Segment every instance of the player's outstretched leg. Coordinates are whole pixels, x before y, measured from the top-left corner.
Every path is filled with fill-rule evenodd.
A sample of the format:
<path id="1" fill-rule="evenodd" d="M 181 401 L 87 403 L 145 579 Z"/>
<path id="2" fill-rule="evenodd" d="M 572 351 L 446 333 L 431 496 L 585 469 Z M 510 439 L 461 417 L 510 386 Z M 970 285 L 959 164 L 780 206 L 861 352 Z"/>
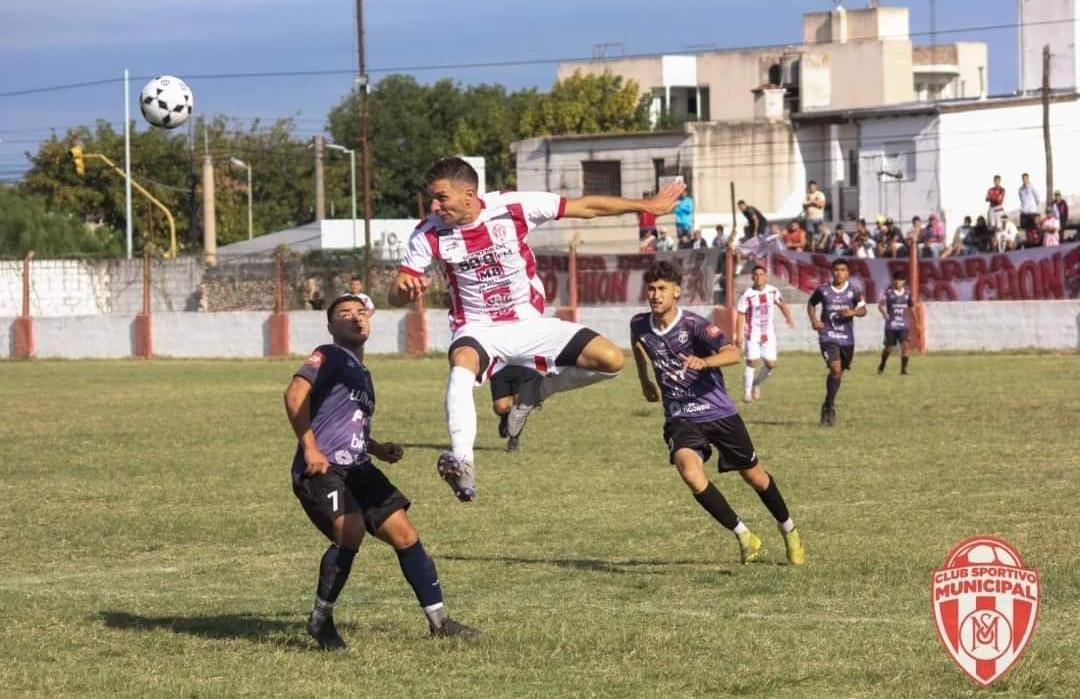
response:
<path id="1" fill-rule="evenodd" d="M 821 414 L 821 425 L 826 426 L 834 426 L 836 421 L 835 398 L 840 388 L 843 370 L 840 361 L 835 361 L 830 363 L 829 368 L 829 373 L 826 380 L 826 392 L 825 399 L 822 405 Z"/>
<path id="2" fill-rule="evenodd" d="M 752 359 L 748 359 L 745 364 L 743 374 L 743 398 L 744 402 L 748 403 L 754 400 L 753 392 L 755 381 L 755 373 L 757 365 L 757 360 Z"/>
<path id="3" fill-rule="evenodd" d="M 884 372 L 886 365 L 888 359 L 891 353 L 891 347 L 887 345 L 883 349 L 881 355 L 880 362 L 877 369 L 877 374 L 880 375 Z M 902 361 L 903 364 L 903 358 Z"/>
<path id="4" fill-rule="evenodd" d="M 445 606 L 442 592 L 434 562 L 427 554 L 414 527 L 403 509 L 397 509 L 376 529 L 376 536 L 394 548 L 403 575 L 413 590 L 427 620 L 431 636 L 436 637 L 456 636 L 469 638 L 479 636 L 478 630 L 450 618 Z"/>
<path id="5" fill-rule="evenodd" d="M 699 505 L 724 527 L 735 534 L 740 550 L 740 561 L 745 564 L 757 559 L 762 553 L 762 542 L 741 520 L 722 494 L 706 476 L 704 470 L 704 463 L 699 453 L 693 449 L 683 448 L 677 450 L 672 458 L 681 478 L 691 491 Z"/>
<path id="6" fill-rule="evenodd" d="M 445 402 L 446 417 L 452 450 L 441 454 L 437 462 L 437 472 L 449 484 L 457 498 L 465 503 L 476 498 L 474 459 L 474 446 L 477 429 L 477 419 L 473 391 L 476 379 L 481 370 L 479 354 L 472 345 L 462 344 L 451 349 L 451 366 L 448 378 Z"/>
<path id="7" fill-rule="evenodd" d="M 757 493 L 762 502 L 777 522 L 780 531 L 784 538 L 788 561 L 792 565 L 801 565 L 805 563 L 805 553 L 800 536 L 790 515 L 785 500 L 780 492 L 775 480 L 759 463 L 750 469 L 740 471 L 741 476 Z"/>
<path id="8" fill-rule="evenodd" d="M 606 338 L 588 329 L 581 329 L 556 360 L 559 372 L 523 382 L 515 404 L 509 415 L 508 432 L 511 437 L 519 436 L 525 425 L 529 414 L 553 394 L 584 387 L 600 381 L 616 378 L 626 362 L 622 351 Z"/>
<path id="9" fill-rule="evenodd" d="M 909 356 L 908 351 L 906 347 L 901 347 L 901 375 L 909 375 L 908 366 Z"/>
<path id="10" fill-rule="evenodd" d="M 306 630 L 323 650 L 341 650 L 347 647 L 336 628 L 333 617 L 333 607 L 347 581 L 363 535 L 363 525 L 361 517 L 358 513 L 339 516 L 332 524 L 332 532 L 337 543 L 332 543 L 324 553 L 321 560 L 315 600 L 306 625 Z"/>
<path id="11" fill-rule="evenodd" d="M 759 400 L 761 395 L 761 386 L 770 376 L 775 367 L 775 363 L 768 360 L 764 360 L 763 365 L 757 372 L 753 380 L 752 397 L 755 400 Z"/>

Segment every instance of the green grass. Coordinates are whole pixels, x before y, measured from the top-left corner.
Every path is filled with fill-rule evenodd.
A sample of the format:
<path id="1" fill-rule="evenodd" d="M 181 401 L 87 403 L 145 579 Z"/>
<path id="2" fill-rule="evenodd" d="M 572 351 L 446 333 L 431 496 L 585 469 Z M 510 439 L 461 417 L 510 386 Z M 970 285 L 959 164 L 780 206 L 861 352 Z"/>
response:
<path id="1" fill-rule="evenodd" d="M 384 469 L 414 503 L 411 515 L 437 563 L 451 613 L 487 633 L 478 643 L 433 641 L 389 548 L 366 540 L 336 614 L 351 650 L 334 656 L 315 652 L 302 629 L 324 544 L 293 498 L 287 478 L 293 443 L 280 396 L 297 361 L 5 362 L 0 372 L 0 694 L 162 696 L 706 696 L 825 697 L 1075 696 L 1080 683 L 1080 477 L 1080 364 L 1076 355 L 952 355 L 916 357 L 909 378 L 874 376 L 874 357 L 862 354 L 839 394 L 840 426 L 827 432 L 816 425 L 825 369 L 815 355 L 785 355 L 761 402 L 742 410 L 764 464 L 777 478 L 807 543 L 808 564 L 799 570 L 784 566 L 782 542 L 755 494 L 733 474 L 715 480 L 745 520 L 766 539 L 762 563 L 739 567 L 735 541 L 701 511 L 666 461 L 659 408 L 642 402 L 631 371 L 618 380 L 554 398 L 530 420 L 520 455 L 503 454 L 484 390 L 479 392 L 478 503 L 460 505 L 433 471 L 444 441 L 442 360 L 371 359 L 379 399 L 375 435 L 409 445 L 404 462 Z M 1032 645 L 1010 674 L 989 691 L 977 690 L 938 646 L 929 604 L 929 575 L 959 539 L 984 532 L 1005 536 L 1043 576 L 1043 605 Z"/>

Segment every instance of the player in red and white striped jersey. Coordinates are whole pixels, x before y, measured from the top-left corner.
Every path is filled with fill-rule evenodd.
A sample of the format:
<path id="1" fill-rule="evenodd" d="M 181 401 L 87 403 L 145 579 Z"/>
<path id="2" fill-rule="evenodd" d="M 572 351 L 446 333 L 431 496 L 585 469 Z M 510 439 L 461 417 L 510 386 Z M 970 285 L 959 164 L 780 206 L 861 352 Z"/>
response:
<path id="1" fill-rule="evenodd" d="M 446 395 L 446 414 L 452 449 L 439 457 L 437 469 L 462 502 L 476 498 L 473 447 L 477 430 L 473 386 L 484 382 L 495 361 L 537 369 L 543 377 L 524 383 L 508 418 L 508 435 L 518 437 L 530 412 L 550 395 L 615 377 L 624 366 L 623 352 L 609 340 L 583 326 L 543 315 L 545 298 L 543 285 L 536 274 L 536 261 L 528 242 L 529 233 L 544 222 L 561 218 L 590 218 L 640 212 L 669 214 L 685 187 L 681 182 L 673 183 L 651 198 L 636 200 L 607 196 L 588 196 L 571 200 L 551 193 L 515 192 L 478 196 L 478 174 L 463 158 L 448 158 L 435 162 L 424 175 L 427 191 L 432 199 L 431 212 L 412 233 L 388 299 L 396 307 L 415 300 L 427 288 L 423 274 L 431 264 L 441 263 L 448 281 L 451 300 L 450 321 L 453 335 L 449 351 L 450 371 Z"/>
<path id="2" fill-rule="evenodd" d="M 742 348 L 745 342 L 744 402 L 760 399 L 760 386 L 769 376 L 776 365 L 777 355 L 777 345 L 774 319 L 775 313 L 774 307 L 779 308 L 789 327 L 794 327 L 794 321 L 790 310 L 777 288 L 767 283 L 767 272 L 763 266 L 757 264 L 752 271 L 752 286 L 746 289 L 740 297 L 736 306 L 737 314 L 736 345 Z M 765 365 L 758 372 L 757 367 L 760 358 Z"/>

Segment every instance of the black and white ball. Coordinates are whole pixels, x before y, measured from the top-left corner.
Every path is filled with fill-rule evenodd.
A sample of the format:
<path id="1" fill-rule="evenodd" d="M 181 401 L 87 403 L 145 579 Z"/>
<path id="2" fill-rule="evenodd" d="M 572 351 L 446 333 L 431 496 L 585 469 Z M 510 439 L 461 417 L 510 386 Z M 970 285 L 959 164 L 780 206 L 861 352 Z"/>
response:
<path id="1" fill-rule="evenodd" d="M 193 96 L 189 87 L 178 77 L 165 75 L 156 77 L 148 82 L 142 89 L 140 96 L 140 108 L 145 119 L 152 125 L 168 129 L 176 128 L 186 122 L 193 112 Z"/>

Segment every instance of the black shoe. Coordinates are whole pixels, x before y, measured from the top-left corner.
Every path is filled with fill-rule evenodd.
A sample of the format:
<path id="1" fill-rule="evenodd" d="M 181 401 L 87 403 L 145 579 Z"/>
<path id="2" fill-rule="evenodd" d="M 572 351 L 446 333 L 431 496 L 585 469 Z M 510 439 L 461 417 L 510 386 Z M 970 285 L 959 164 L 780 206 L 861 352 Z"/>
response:
<path id="1" fill-rule="evenodd" d="M 909 375 L 909 373 L 907 369 L 902 369 L 900 373 L 900 374 L 905 376 Z"/>
<path id="2" fill-rule="evenodd" d="M 436 638 L 452 637 L 469 638 L 476 638 L 482 634 L 479 630 L 458 622 L 448 617 L 441 625 L 437 627 L 433 625 L 430 626 L 430 636 Z"/>
<path id="3" fill-rule="evenodd" d="M 823 405 L 821 409 L 821 415 L 820 424 L 823 426 L 827 426 L 831 427 L 835 425 L 836 421 L 836 408 Z"/>
<path id="4" fill-rule="evenodd" d="M 505 439 L 509 436 L 508 429 L 508 414 L 500 416 L 498 431 L 499 437 Z"/>
<path id="5" fill-rule="evenodd" d="M 878 375 L 882 375 L 884 371 L 886 365 L 882 364 L 880 365 L 879 365 L 877 369 L 877 373 Z"/>
<path id="6" fill-rule="evenodd" d="M 329 651 L 338 650 L 342 650 L 347 647 L 345 642 L 339 635 L 331 615 L 317 622 L 313 614 L 309 619 L 306 625 L 306 630 L 316 641 L 319 645 L 320 649 Z"/>
<path id="7" fill-rule="evenodd" d="M 509 437 L 507 442 L 506 449 L 509 452 L 515 452 L 519 451 L 519 437 Z"/>

